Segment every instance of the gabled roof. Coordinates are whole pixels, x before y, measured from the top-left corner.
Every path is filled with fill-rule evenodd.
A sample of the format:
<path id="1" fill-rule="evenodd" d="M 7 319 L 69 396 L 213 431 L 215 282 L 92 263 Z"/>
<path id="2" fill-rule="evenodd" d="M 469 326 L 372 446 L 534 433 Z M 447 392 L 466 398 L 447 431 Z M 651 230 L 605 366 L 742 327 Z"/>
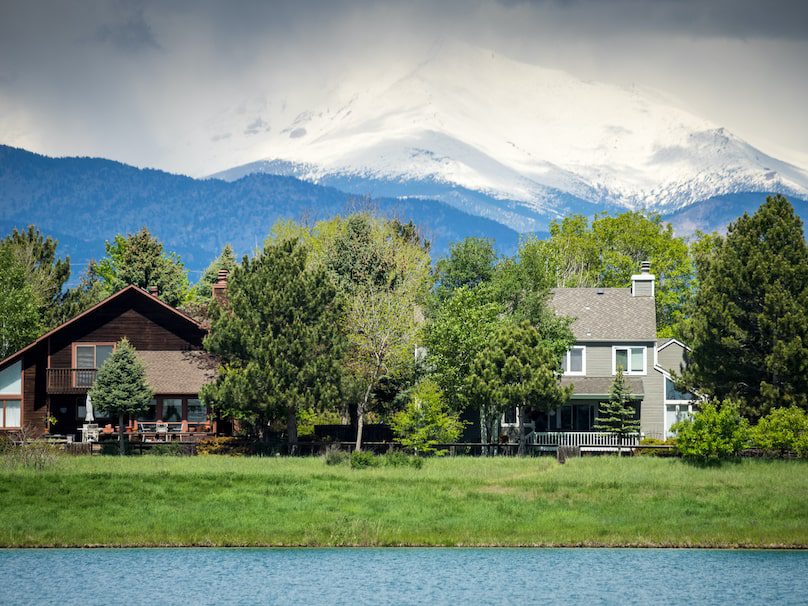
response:
<path id="1" fill-rule="evenodd" d="M 576 341 L 608 341 L 618 343 L 630 341 L 656 341 L 656 320 L 655 301 L 653 297 L 632 296 L 630 288 L 556 288 L 551 291 L 550 304 L 557 314 L 575 318 L 571 327 Z"/>
<path id="2" fill-rule="evenodd" d="M 8 356 L 0 362 L 0 367 L 14 360 L 40 343 L 71 325 L 80 319 L 89 315 L 99 309 L 129 293 L 134 293 L 160 305 L 174 314 L 182 320 L 192 325 L 200 330 L 205 330 L 204 327 L 191 317 L 183 313 L 137 286 L 129 285 L 106 298 L 100 302 L 53 329 L 44 334 L 28 345 Z"/>

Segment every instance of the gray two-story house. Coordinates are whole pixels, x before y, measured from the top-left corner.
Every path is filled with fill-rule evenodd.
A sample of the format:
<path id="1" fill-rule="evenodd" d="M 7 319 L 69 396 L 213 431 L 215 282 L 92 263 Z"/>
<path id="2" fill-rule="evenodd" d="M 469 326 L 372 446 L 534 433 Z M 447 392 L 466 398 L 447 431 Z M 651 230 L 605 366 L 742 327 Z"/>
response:
<path id="1" fill-rule="evenodd" d="M 633 277 L 630 288 L 557 288 L 553 290 L 550 304 L 557 314 L 574 318 L 571 328 L 576 342 L 567 353 L 563 363 L 562 383 L 574 387 L 569 404 L 548 413 L 530 413 L 531 441 L 551 446 L 558 443 L 573 444 L 611 444 L 610 436 L 600 435 L 594 429 L 600 403 L 607 399 L 618 368 L 622 368 L 636 405 L 642 436 L 663 439 L 670 436 L 670 425 L 693 411 L 693 396 L 677 391 L 671 378 L 671 371 L 679 373 L 686 360 L 687 346 L 674 339 L 658 339 L 655 306 L 655 279 L 647 263 L 643 263 L 641 272 Z M 513 433 L 516 421 L 516 410 L 503 416 L 502 425 L 505 433 Z"/>

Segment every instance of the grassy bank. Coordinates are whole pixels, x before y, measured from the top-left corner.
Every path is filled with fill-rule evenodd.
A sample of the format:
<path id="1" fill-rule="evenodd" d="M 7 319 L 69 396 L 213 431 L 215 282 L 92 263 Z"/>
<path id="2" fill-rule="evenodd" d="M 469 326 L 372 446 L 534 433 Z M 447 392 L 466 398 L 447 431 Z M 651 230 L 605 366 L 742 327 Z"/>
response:
<path id="1" fill-rule="evenodd" d="M 428 460 L 422 469 L 384 467 L 358 470 L 343 466 L 326 466 L 321 459 L 118 457 L 68 457 L 47 471 L 10 470 L 0 467 L 0 546 L 170 545 L 534 545 L 793 546 L 808 547 L 808 463 L 752 460 L 705 469 L 666 459 L 604 457 L 577 459 L 561 467 L 552 459 L 456 458 Z"/>

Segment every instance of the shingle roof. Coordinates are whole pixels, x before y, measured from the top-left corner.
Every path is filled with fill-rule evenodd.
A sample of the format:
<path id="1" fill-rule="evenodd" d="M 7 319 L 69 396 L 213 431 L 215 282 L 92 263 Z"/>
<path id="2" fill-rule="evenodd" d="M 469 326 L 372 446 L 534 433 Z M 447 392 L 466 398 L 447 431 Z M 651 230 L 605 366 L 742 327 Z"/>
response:
<path id="1" fill-rule="evenodd" d="M 578 396 L 608 396 L 613 381 L 613 377 L 562 377 L 561 382 L 563 386 L 573 385 L 573 397 Z M 632 395 L 642 397 L 644 393 L 643 383 L 641 379 L 626 376 L 625 379 Z"/>
<path id="2" fill-rule="evenodd" d="M 630 288 L 554 288 L 549 302 L 558 315 L 575 317 L 572 329 L 576 341 L 656 341 L 656 322 L 654 297 L 632 297 Z"/>
<path id="3" fill-rule="evenodd" d="M 199 351 L 152 351 L 138 350 L 137 354 L 143 362 L 146 368 L 146 379 L 155 394 L 197 395 L 204 384 L 212 382 L 215 377 L 215 362 L 211 356 L 205 352 Z"/>

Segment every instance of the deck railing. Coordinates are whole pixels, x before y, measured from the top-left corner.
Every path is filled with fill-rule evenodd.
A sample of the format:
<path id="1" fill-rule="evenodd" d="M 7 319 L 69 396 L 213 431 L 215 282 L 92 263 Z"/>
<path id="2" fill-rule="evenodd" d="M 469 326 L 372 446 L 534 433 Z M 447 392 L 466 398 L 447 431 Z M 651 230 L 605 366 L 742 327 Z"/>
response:
<path id="1" fill-rule="evenodd" d="M 92 386 L 96 378 L 97 370 L 93 369 L 57 368 L 49 368 L 46 373 L 47 377 L 47 391 L 50 393 L 84 393 Z"/>
<path id="2" fill-rule="evenodd" d="M 552 447 L 561 446 L 635 446 L 639 444 L 640 438 L 639 434 L 631 434 L 623 437 L 622 442 L 619 435 L 607 432 L 580 432 L 561 431 L 557 432 L 534 432 L 529 435 L 529 442 L 539 446 L 548 446 Z"/>

